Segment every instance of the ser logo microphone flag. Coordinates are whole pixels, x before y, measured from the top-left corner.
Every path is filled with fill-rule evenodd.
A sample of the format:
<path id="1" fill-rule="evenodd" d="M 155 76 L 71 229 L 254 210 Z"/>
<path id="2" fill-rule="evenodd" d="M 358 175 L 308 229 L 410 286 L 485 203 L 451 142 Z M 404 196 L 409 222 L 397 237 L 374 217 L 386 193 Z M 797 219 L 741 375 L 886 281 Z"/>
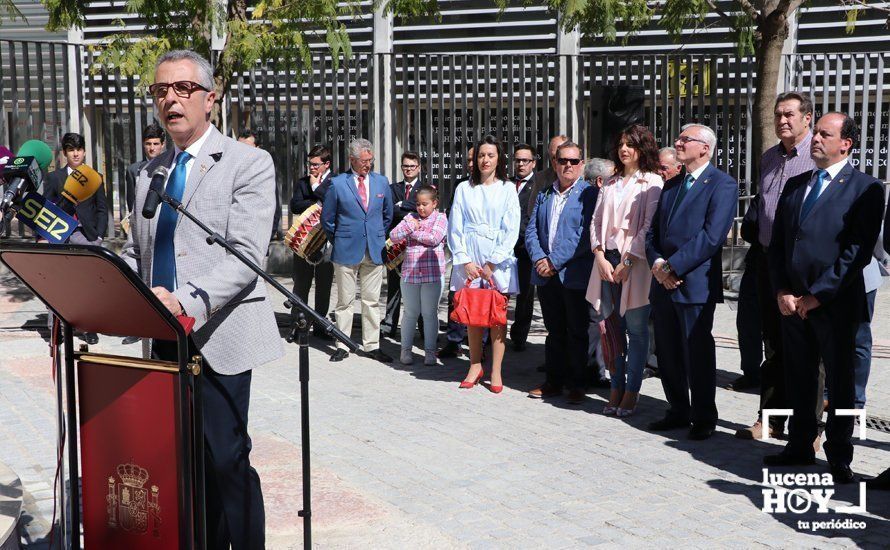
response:
<path id="1" fill-rule="evenodd" d="M 63 209 L 36 192 L 30 192 L 25 197 L 18 210 L 17 218 L 34 231 L 42 238 L 53 244 L 63 244 L 77 228 L 78 223 L 76 219 L 66 213 Z"/>

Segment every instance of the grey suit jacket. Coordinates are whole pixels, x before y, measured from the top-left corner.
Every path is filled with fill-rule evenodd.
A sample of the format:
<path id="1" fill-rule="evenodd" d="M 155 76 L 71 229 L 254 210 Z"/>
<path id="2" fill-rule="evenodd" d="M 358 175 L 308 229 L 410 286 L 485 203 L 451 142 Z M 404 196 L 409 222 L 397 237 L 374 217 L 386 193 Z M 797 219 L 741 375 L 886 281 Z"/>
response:
<path id="1" fill-rule="evenodd" d="M 209 246 L 205 240 L 207 236 L 198 226 L 180 215 L 174 235 L 177 289 L 175 293 L 186 314 L 196 319 L 192 339 L 213 370 L 221 374 L 237 374 L 277 359 L 284 353 L 272 307 L 266 293 L 265 284 L 249 269 L 218 245 Z M 275 206 L 275 171 L 272 159 L 268 152 L 239 143 L 213 128 L 191 167 L 182 199 L 185 208 L 226 239 L 258 265 L 262 265 L 269 243 L 269 231 Z M 131 230 L 121 255 L 150 285 L 155 235 L 159 214 L 149 221 L 140 215 L 149 187 L 151 174 L 158 165 L 172 167 L 175 149 L 171 148 L 142 167 L 137 180 Z"/>

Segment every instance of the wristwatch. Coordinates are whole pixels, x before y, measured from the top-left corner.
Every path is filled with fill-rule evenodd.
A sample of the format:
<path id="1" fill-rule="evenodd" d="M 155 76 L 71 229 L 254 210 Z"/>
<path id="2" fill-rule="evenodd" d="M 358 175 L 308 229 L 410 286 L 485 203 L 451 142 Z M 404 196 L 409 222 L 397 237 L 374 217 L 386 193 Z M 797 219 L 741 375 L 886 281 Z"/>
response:
<path id="1" fill-rule="evenodd" d="M 661 270 L 666 273 L 670 273 L 672 270 L 670 264 L 666 261 L 661 264 Z"/>
<path id="2" fill-rule="evenodd" d="M 629 257 L 628 257 L 623 260 L 623 265 L 628 268 L 633 266 L 633 260 Z"/>

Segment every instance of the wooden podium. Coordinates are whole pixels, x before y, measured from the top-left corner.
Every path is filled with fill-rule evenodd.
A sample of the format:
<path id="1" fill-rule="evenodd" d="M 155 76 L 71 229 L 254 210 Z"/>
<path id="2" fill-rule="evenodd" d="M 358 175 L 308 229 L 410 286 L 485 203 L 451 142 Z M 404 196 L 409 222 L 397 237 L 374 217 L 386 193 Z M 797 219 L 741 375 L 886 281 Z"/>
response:
<path id="1" fill-rule="evenodd" d="M 65 548 L 81 548 L 81 518 L 84 547 L 91 549 L 204 549 L 203 419 L 200 404 L 200 357 L 188 358 L 188 318 L 175 318 L 120 258 L 102 247 L 75 245 L 15 244 L 0 248 L 0 260 L 61 320 L 64 355 L 64 390 L 60 374 L 57 385 L 61 440 L 66 440 L 70 489 L 62 503 L 69 521 L 67 530 L 63 511 L 62 530 Z M 73 331 L 174 341 L 178 343 L 178 361 L 172 362 L 73 351 Z"/>

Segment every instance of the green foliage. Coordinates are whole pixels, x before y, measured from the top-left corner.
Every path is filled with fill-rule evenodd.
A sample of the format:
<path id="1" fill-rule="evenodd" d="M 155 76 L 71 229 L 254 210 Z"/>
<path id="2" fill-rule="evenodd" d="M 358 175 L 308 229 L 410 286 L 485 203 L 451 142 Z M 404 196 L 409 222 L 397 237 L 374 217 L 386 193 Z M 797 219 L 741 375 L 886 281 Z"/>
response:
<path id="1" fill-rule="evenodd" d="M 581 32 L 591 35 L 599 35 L 608 42 L 615 42 L 619 30 L 628 32 L 623 42 L 627 42 L 630 37 L 648 25 L 655 13 L 653 6 L 645 0 L 548 0 L 548 5 L 550 9 L 562 15 L 561 24 L 564 29 L 568 30 L 578 26 Z"/>
<path id="2" fill-rule="evenodd" d="M 28 21 L 18 9 L 14 3 L 14 0 L 0 0 L 0 25 L 1 27 L 4 20 L 12 20 L 21 19 Z"/>
<path id="3" fill-rule="evenodd" d="M 740 12 L 734 16 L 735 22 L 733 26 L 735 34 L 735 39 L 737 50 L 739 56 L 753 55 L 756 50 L 756 21 L 744 12 Z"/>
<path id="4" fill-rule="evenodd" d="M 849 9 L 846 13 L 847 20 L 845 29 L 847 34 L 851 34 L 854 32 L 857 21 L 858 15 L 860 10 L 857 8 L 852 8 L 854 9 Z"/>
<path id="5" fill-rule="evenodd" d="M 233 75 L 251 69 L 260 61 L 275 68 L 298 69 L 311 61 L 310 41 L 320 40 L 326 43 L 335 59 L 347 59 L 353 54 L 345 25 L 337 17 L 356 15 L 361 8 L 356 0 L 340 5 L 334 0 L 261 0 L 254 5 L 252 13 L 247 12 L 247 0 L 127 0 L 127 12 L 138 15 L 146 24 L 146 33 L 136 36 L 122 31 L 111 36 L 103 44 L 91 47 L 96 59 L 89 69 L 95 73 L 104 70 L 117 70 L 124 76 L 137 76 L 143 90 L 152 82 L 155 61 L 163 53 L 172 49 L 189 48 L 210 59 L 213 30 L 225 38 L 225 46 L 215 66 L 218 92 L 223 96 Z M 83 27 L 84 0 L 42 0 L 50 15 L 49 30 L 71 27 Z"/>

